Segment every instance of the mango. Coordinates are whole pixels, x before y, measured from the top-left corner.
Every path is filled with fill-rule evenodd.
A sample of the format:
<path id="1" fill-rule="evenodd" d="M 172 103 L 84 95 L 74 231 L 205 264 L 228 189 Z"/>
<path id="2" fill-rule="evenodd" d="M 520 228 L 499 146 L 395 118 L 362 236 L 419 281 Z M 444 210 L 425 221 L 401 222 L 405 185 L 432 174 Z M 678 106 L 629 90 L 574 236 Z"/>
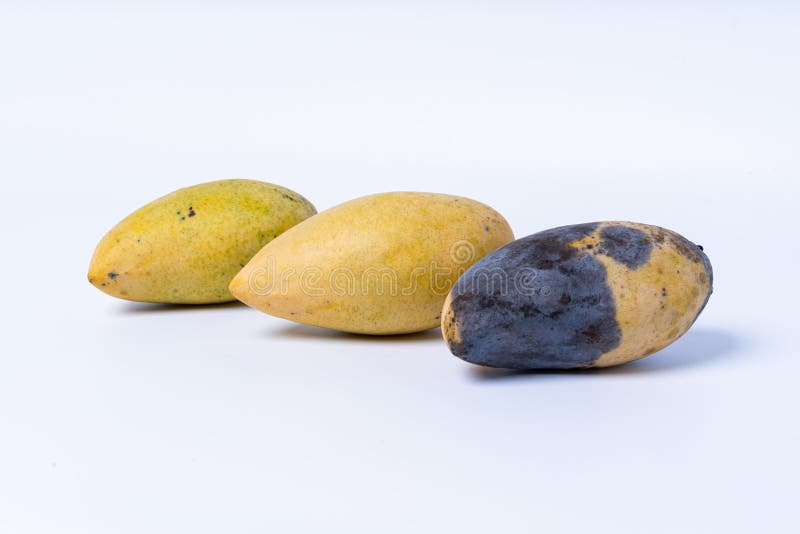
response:
<path id="1" fill-rule="evenodd" d="M 514 239 L 513 233 L 505 219 L 493 209 L 474 200 L 443 194 L 412 192 L 393 192 L 362 197 L 334 207 L 304 221 L 267 244 L 231 282 L 230 292 L 246 304 L 270 315 L 301 323 L 353 333 L 380 335 L 414 333 L 438 326 L 443 303 L 455 280 L 478 259 Z"/>
<path id="2" fill-rule="evenodd" d="M 314 206 L 301 195 L 275 184 L 243 179 L 231 179 L 204 183 L 175 191 L 144 206 L 128 216 L 111 229 L 97 245 L 89 267 L 88 280 L 97 288 L 112 296 L 133 301 L 182 304 L 201 304 L 225 302 L 235 300 L 228 289 L 230 281 L 261 247 L 290 228 L 316 213 Z"/>
<path id="3" fill-rule="evenodd" d="M 442 317 L 443 335 L 452 353 L 469 362 L 485 366 L 516 369 L 564 369 L 613 366 L 636 360 L 662 349 L 685 333 L 703 310 L 712 292 L 712 267 L 703 250 L 677 233 L 655 226 L 625 222 L 599 222 L 555 228 L 535 234 L 506 245 L 479 261 L 460 278 L 446 300 Z"/>

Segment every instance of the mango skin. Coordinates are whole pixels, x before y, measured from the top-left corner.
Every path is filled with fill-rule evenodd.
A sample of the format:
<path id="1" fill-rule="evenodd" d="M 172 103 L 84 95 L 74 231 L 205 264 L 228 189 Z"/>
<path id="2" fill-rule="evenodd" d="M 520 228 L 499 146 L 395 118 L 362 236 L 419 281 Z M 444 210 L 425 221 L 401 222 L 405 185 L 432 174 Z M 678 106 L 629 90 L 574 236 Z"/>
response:
<path id="1" fill-rule="evenodd" d="M 469 362 L 485 366 L 515 369 L 563 369 L 612 366 L 637 360 L 664 348 L 686 332 L 705 306 L 712 292 L 713 277 L 711 265 L 703 250 L 675 232 L 654 226 L 625 222 L 600 222 L 555 228 L 516 241 L 490 254 L 471 268 L 456 284 L 445 303 L 442 318 L 443 335 L 452 353 Z"/>
<path id="2" fill-rule="evenodd" d="M 470 199 L 443 194 L 412 192 L 391 192 L 362 197 L 331 208 L 301 223 L 266 245 L 231 282 L 230 292 L 245 303 L 268 314 L 301 323 L 359 334 L 383 335 L 414 333 L 439 326 L 443 301 L 456 279 L 479 258 L 513 240 L 513 232 L 504 218 L 492 208 Z"/>
<path id="3" fill-rule="evenodd" d="M 144 206 L 121 221 L 104 236 L 96 247 L 89 269 L 88 280 L 97 288 L 112 296 L 133 301 L 181 304 L 205 304 L 235 301 L 228 288 L 231 279 L 261 247 L 288 229 L 316 213 L 314 206 L 301 195 L 278 185 L 248 179 L 229 179 L 204 183 L 175 191 Z"/>

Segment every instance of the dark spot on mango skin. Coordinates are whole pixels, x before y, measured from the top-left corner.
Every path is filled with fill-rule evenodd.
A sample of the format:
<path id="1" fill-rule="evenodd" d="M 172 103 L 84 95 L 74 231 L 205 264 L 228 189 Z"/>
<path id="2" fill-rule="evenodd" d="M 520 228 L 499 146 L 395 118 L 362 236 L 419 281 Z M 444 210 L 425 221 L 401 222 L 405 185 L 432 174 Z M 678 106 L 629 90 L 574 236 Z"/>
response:
<path id="1" fill-rule="evenodd" d="M 521 239 L 503 247 L 478 262 L 458 280 L 451 294 L 450 307 L 458 340 L 448 338 L 448 344 L 455 355 L 467 361 L 485 366 L 522 369 L 560 369 L 588 367 L 605 353 L 618 346 L 621 340 L 621 331 L 615 320 L 615 304 L 603 264 L 591 254 L 573 247 L 569 243 L 591 234 L 598 225 L 589 224 L 556 228 Z M 491 281 L 505 279 L 506 285 Z"/>
<path id="2" fill-rule="evenodd" d="M 675 248 L 681 255 L 694 263 L 702 262 L 704 257 L 703 248 L 693 243 L 679 234 L 667 229 L 652 226 L 653 230 L 651 232 L 655 242 L 661 244 L 668 244 Z M 707 257 L 704 261 L 707 262 Z"/>
<path id="3" fill-rule="evenodd" d="M 188 217 L 193 217 L 196 215 L 195 211 L 194 211 L 192 206 L 190 206 L 188 212 Z"/>
<path id="4" fill-rule="evenodd" d="M 599 252 L 610 257 L 632 269 L 636 269 L 648 262 L 653 246 L 653 242 L 645 233 L 638 229 L 620 225 L 613 225 L 602 228 L 600 235 Z"/>
<path id="5" fill-rule="evenodd" d="M 672 245 L 679 253 L 689 260 L 703 265 L 704 271 L 698 275 L 698 282 L 702 285 L 708 285 L 707 294 L 692 323 L 696 321 L 706 306 L 713 291 L 713 271 L 711 263 L 702 246 L 693 243 L 681 235 L 665 229 L 658 229 L 658 231 L 666 234 Z"/>
<path id="6" fill-rule="evenodd" d="M 108 274 L 108 278 L 112 280 L 114 280 L 118 277 L 118 273 L 114 272 L 109 272 Z"/>

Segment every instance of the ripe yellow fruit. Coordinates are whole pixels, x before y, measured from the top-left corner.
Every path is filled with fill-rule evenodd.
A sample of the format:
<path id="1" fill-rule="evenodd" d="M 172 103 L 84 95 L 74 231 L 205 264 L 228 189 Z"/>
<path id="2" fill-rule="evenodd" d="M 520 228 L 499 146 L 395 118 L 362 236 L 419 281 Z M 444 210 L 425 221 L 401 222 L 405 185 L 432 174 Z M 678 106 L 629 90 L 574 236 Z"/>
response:
<path id="1" fill-rule="evenodd" d="M 355 333 L 370 334 L 398 334 L 418 332 L 438 326 L 444 298 L 457 278 L 477 260 L 513 239 L 513 233 L 505 219 L 493 209 L 474 200 L 443 194 L 408 192 L 393 192 L 358 198 L 325 211 L 301 223 L 266 245 L 233 280 L 230 286 L 231 293 L 245 303 L 268 314 L 302 323 Z"/>
<path id="2" fill-rule="evenodd" d="M 261 247 L 288 229 L 316 213 L 314 206 L 299 194 L 274 184 L 244 179 L 231 179 L 209 182 L 178 190 L 147 204 L 124 219 L 108 232 L 96 247 L 89 269 L 88 280 L 99 289 L 112 296 L 133 301 L 186 304 L 218 303 L 235 300 L 227 288 L 231 279 Z"/>

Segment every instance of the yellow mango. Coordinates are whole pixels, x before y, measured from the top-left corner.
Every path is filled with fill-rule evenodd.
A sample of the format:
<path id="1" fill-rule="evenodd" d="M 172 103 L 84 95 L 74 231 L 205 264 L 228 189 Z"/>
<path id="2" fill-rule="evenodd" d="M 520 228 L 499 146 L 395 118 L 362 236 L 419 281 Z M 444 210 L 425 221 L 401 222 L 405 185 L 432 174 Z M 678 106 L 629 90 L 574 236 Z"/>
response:
<path id="1" fill-rule="evenodd" d="M 109 295 L 133 301 L 185 304 L 221 303 L 234 300 L 228 289 L 231 279 L 261 247 L 293 226 L 316 213 L 314 206 L 299 194 L 274 184 L 244 179 L 231 179 L 205 183 L 177 190 L 142 207 L 121 221 L 106 234 L 97 246 L 90 264 L 88 278 L 92 284 Z"/>
<path id="2" fill-rule="evenodd" d="M 230 292 L 246 304 L 274 316 L 321 327 L 362 334 L 401 334 L 421 331 L 438 326 L 444 300 L 456 279 L 477 260 L 513 239 L 513 233 L 505 219 L 490 207 L 470 199 L 442 194 L 411 192 L 393 192 L 373 195 L 352 200 L 314 216 L 279 236 L 264 247 L 231 282 Z"/>

